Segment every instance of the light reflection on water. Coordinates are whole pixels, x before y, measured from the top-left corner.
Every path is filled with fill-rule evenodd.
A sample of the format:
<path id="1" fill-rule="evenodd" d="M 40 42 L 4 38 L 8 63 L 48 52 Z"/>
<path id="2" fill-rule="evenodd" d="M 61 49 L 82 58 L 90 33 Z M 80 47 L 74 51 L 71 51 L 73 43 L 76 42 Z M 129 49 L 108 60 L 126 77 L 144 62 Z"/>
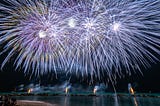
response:
<path id="1" fill-rule="evenodd" d="M 52 104 L 56 104 L 56 106 L 160 106 L 160 98 L 143 97 L 129 97 L 121 96 L 123 97 L 118 96 L 117 98 L 114 96 L 18 96 L 20 97 L 15 97 L 19 100 L 26 100 L 39 101 L 43 101 L 48 102 Z"/>

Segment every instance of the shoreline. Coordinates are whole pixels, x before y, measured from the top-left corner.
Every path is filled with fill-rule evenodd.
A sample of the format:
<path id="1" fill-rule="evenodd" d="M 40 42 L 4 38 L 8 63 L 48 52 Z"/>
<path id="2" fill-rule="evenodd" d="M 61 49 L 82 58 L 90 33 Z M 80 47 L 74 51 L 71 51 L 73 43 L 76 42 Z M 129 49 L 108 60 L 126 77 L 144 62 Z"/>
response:
<path id="1" fill-rule="evenodd" d="M 59 106 L 55 104 L 51 104 L 46 102 L 41 101 L 37 101 L 23 100 L 17 100 L 17 106 Z"/>
<path id="2" fill-rule="evenodd" d="M 106 96 L 112 97 L 116 94 L 115 93 L 101 94 L 98 93 L 94 94 L 91 93 L 87 94 L 76 94 L 72 93 L 64 94 L 58 94 L 54 93 L 56 94 L 46 93 L 41 93 L 37 94 L 31 93 L 30 94 L 26 93 L 14 94 L 15 93 L 11 94 L 4 94 L 12 97 L 19 96 L 79 96 L 84 97 L 82 96 L 95 97 L 100 97 L 98 96 L 108 97 Z M 156 93 L 135 93 L 134 95 L 127 93 L 116 93 L 117 96 L 122 97 L 122 96 L 125 97 L 135 96 L 138 97 L 147 97 L 160 98 L 160 93 L 154 94 Z"/>

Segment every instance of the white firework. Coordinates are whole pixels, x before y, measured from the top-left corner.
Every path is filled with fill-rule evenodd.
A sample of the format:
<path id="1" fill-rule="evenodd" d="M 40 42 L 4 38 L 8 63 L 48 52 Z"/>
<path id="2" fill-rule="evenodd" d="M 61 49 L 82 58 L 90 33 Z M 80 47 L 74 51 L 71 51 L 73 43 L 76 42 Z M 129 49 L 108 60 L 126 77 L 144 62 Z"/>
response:
<path id="1" fill-rule="evenodd" d="M 148 67 L 150 62 L 156 62 L 160 53 L 160 7 L 160 0 L 115 0 L 86 0 L 82 1 L 78 0 L 25 0 L 21 1 L 17 0 L 6 0 L 6 4 L 0 4 L 0 9 L 2 12 L 0 16 L 0 21 L 1 35 L 0 39 L 2 46 L 5 42 L 6 45 L 1 53 L 8 51 L 8 55 L 4 61 L 2 67 L 12 58 L 14 54 L 18 52 L 15 62 L 17 68 L 22 66 L 26 74 L 30 69 L 35 74 L 43 74 L 47 72 L 52 72 L 56 73 L 60 70 L 65 73 L 76 74 L 82 76 L 88 76 L 92 78 L 98 78 L 99 80 L 107 74 L 108 79 L 112 79 L 116 75 L 121 76 L 125 73 L 130 74 L 133 72 L 130 70 L 135 70 L 141 72 L 141 66 Z M 123 73 L 122 70 L 126 70 Z"/>

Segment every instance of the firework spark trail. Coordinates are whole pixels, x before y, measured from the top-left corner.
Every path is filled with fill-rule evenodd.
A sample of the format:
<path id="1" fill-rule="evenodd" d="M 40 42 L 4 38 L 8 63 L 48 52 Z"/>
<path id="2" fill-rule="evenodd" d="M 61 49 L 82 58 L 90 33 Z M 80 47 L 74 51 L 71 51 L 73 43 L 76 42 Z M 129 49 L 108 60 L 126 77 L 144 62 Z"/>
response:
<path id="1" fill-rule="evenodd" d="M 110 78 L 116 75 L 121 76 L 123 75 L 122 68 L 126 70 L 125 72 L 130 75 L 132 72 L 129 70 L 139 70 L 140 73 L 141 65 L 144 67 L 148 67 L 150 62 L 155 62 L 159 59 L 154 54 L 160 54 L 160 8 L 160 0 L 155 0 L 151 1 L 147 0 L 117 0 L 116 2 L 113 0 L 90 0 L 86 1 L 70 0 L 38 0 L 34 1 L 30 0 L 25 0 L 21 1 L 17 0 L 6 0 L 6 4 L 0 4 L 0 9 L 2 12 L 0 15 L 0 31 L 1 35 L 0 40 L 0 45 L 7 44 L 1 54 L 7 52 L 8 54 L 1 66 L 2 67 L 10 60 L 17 51 L 18 55 L 15 61 L 16 68 L 23 67 L 25 73 L 32 69 L 33 74 L 43 74 L 49 72 L 53 72 L 57 73 L 58 70 L 64 70 L 65 73 L 75 73 L 82 76 L 93 76 L 99 79 L 107 72 Z"/>
<path id="2" fill-rule="evenodd" d="M 91 75 L 95 75 L 100 79 L 101 75 L 99 70 L 105 70 L 110 75 L 112 75 L 112 70 L 115 70 L 115 73 L 119 75 L 124 74 L 120 72 L 124 66 L 128 74 L 131 74 L 131 69 L 137 70 L 138 69 L 141 73 L 140 69 L 140 65 L 149 66 L 149 62 L 146 60 L 148 59 L 153 62 L 158 59 L 149 51 L 152 50 L 156 52 L 156 53 L 160 54 L 159 47 L 159 31 L 160 27 L 159 20 L 160 15 L 159 14 L 159 1 L 137 1 L 133 2 L 129 1 L 123 1 L 121 0 L 117 2 L 108 1 L 108 2 L 103 1 L 98 1 L 94 0 L 83 4 L 79 4 L 78 11 L 72 12 L 77 15 L 75 20 L 82 24 L 75 26 L 76 32 L 80 32 L 78 36 L 82 37 L 77 44 L 72 50 L 73 56 L 69 56 L 71 59 L 70 69 L 71 73 L 75 73 L 74 72 L 79 69 L 72 70 L 73 66 L 76 68 L 80 68 L 75 64 L 80 64 L 80 66 L 83 66 L 83 70 L 79 71 L 82 75 L 82 76 L 87 74 L 93 76 Z"/>
<path id="3" fill-rule="evenodd" d="M 56 72 L 56 67 L 62 67 L 63 57 L 60 55 L 63 55 L 63 48 L 64 48 L 61 40 L 64 34 L 60 34 L 64 32 L 63 30 L 63 26 L 61 22 L 63 18 L 58 14 L 62 14 L 57 12 L 60 12 L 55 10 L 57 9 L 55 8 L 49 7 L 49 11 L 48 9 L 48 5 L 45 1 L 37 2 L 30 1 L 26 0 L 21 2 L 15 1 L 7 1 L 7 3 L 12 4 L 16 6 L 16 8 L 11 8 L 11 10 L 9 11 L 4 11 L 9 13 L 1 21 L 1 27 L 5 30 L 1 33 L 7 32 L 2 36 L 1 37 L 1 42 L 3 42 L 3 40 L 10 40 L 4 50 L 6 49 L 10 49 L 11 47 L 11 51 L 6 58 L 3 63 L 2 66 L 3 67 L 13 54 L 17 51 L 19 52 L 19 56 L 18 54 L 16 61 L 15 59 L 16 68 L 20 67 L 23 63 L 24 71 L 25 72 L 31 68 L 32 66 L 33 73 L 39 74 L 40 73 L 42 74 L 46 72 L 46 71 L 50 71 L 54 69 Z M 53 5 L 57 2 L 52 2 Z M 13 24 L 12 23 L 16 25 L 12 26 L 11 25 Z M 7 26 L 11 26 L 11 30 L 9 27 Z M 53 66 L 53 64 L 56 65 L 56 66 Z M 4 22 L 5 20 L 5 24 L 3 24 Z"/>

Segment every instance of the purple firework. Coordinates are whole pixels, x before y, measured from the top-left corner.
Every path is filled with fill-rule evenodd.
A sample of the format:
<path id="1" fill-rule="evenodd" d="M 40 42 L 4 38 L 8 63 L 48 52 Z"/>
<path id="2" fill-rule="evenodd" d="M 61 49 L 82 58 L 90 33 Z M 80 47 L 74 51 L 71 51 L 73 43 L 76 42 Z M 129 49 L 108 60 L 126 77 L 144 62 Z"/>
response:
<path id="1" fill-rule="evenodd" d="M 2 68 L 8 60 L 12 58 L 14 54 L 18 52 L 15 62 L 17 68 L 22 66 L 26 74 L 30 69 L 35 75 L 43 74 L 47 72 L 53 72 L 57 73 L 58 70 L 62 70 L 66 73 L 76 74 L 78 75 L 95 77 L 99 79 L 106 73 L 111 80 L 117 73 L 119 76 L 123 75 L 122 69 L 125 69 L 127 74 L 131 74 L 131 70 L 140 70 L 140 66 L 149 66 L 149 61 L 154 62 L 159 59 L 153 54 L 160 54 L 160 4 L 160 0 L 115 0 L 86 0 L 82 1 L 78 0 L 25 0 L 21 1 L 17 0 L 6 0 L 5 3 L 0 3 L 0 9 L 2 12 L 0 15 L 0 31 L 1 35 L 0 39 L 1 45 L 6 44 L 1 54 L 9 50 L 10 51 L 1 66 Z"/>

